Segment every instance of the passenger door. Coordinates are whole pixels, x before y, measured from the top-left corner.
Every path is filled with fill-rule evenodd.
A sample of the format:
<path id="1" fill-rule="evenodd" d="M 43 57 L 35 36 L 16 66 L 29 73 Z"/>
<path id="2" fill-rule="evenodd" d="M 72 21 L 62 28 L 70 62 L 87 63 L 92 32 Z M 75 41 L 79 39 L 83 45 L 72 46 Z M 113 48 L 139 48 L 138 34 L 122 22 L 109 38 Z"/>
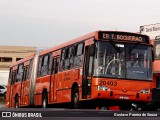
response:
<path id="1" fill-rule="evenodd" d="M 56 89 L 58 77 L 57 72 L 58 74 L 58 68 L 59 64 L 58 66 L 59 62 L 58 63 L 59 59 L 59 56 L 57 56 L 53 58 L 52 63 L 51 76 L 51 85 L 50 83 L 51 87 L 51 102 L 56 102 L 57 100 Z"/>
<path id="2" fill-rule="evenodd" d="M 14 107 L 14 87 L 16 76 L 16 71 L 15 69 L 12 73 L 11 84 L 10 89 L 10 93 L 9 97 L 11 97 L 9 99 L 10 107 Z"/>
<path id="3" fill-rule="evenodd" d="M 13 75 L 12 67 L 10 70 L 8 82 L 7 89 L 6 100 L 6 104 L 7 106 L 5 107 L 10 107 L 11 105 L 10 100 L 11 96 L 10 98 L 11 94 L 11 89 L 12 83 L 11 85 L 12 81 L 12 73 Z M 7 102 L 8 102 L 8 103 L 7 104 Z"/>
<path id="4" fill-rule="evenodd" d="M 21 105 L 24 105 L 25 104 L 24 99 L 25 99 L 25 95 L 24 92 L 25 88 L 26 74 L 26 69 L 27 71 L 26 67 L 22 68 L 24 69 L 23 72 L 23 76 L 21 86 L 22 90 L 21 88 L 21 93 L 20 97 L 21 95 L 21 101 L 20 99 L 21 103 L 20 101 Z"/>
<path id="5" fill-rule="evenodd" d="M 83 79 L 82 90 L 83 94 L 82 92 L 83 96 L 82 95 L 83 99 L 88 98 L 92 97 L 91 96 L 91 85 L 92 81 L 90 80 L 92 80 L 93 68 L 94 54 L 94 45 L 92 44 L 93 45 L 86 46 L 85 49 L 85 57 L 83 69 Z"/>
<path id="6" fill-rule="evenodd" d="M 31 59 L 30 62 L 29 60 L 27 64 L 24 68 L 23 77 L 22 82 L 21 97 L 21 101 L 22 105 L 26 105 L 25 106 L 29 105 L 29 100 L 30 86 L 30 78 L 32 66 L 32 62 L 33 63 Z"/>

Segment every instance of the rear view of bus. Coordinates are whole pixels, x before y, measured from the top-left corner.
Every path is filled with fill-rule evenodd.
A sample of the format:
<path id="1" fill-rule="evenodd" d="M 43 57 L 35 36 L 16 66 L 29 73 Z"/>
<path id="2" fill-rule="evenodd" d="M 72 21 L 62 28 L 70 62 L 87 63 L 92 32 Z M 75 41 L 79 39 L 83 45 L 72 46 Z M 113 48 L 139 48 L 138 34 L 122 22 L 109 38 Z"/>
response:
<path id="1" fill-rule="evenodd" d="M 85 73 L 85 78 L 83 83 L 87 85 L 88 89 L 87 90 L 86 95 L 91 95 L 95 102 L 96 106 L 110 106 L 119 105 L 121 109 L 130 109 L 132 104 L 142 105 L 151 101 L 152 77 L 152 47 L 149 43 L 149 37 L 144 35 L 122 32 L 102 31 L 98 31 L 95 36 L 94 44 L 90 45 L 86 50 L 88 54 L 86 60 L 85 58 L 86 66 L 84 67 Z"/>

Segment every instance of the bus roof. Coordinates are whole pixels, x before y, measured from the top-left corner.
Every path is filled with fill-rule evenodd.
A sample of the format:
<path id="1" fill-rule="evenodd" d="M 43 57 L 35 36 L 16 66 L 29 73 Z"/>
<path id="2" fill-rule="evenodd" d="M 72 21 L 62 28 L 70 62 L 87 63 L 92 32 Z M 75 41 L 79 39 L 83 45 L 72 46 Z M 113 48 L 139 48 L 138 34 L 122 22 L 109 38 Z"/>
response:
<path id="1" fill-rule="evenodd" d="M 12 63 L 10 67 L 13 67 L 17 65 L 25 62 L 34 58 L 35 54 L 33 54 L 29 56 L 16 62 Z"/>
<path id="2" fill-rule="evenodd" d="M 146 35 L 143 35 L 138 33 L 134 33 L 121 31 L 104 31 L 98 30 L 100 31 L 95 31 L 90 33 L 77 38 L 71 40 L 64 43 L 60 45 L 55 46 L 46 50 L 41 51 L 40 54 L 41 55 L 54 51 L 56 51 L 57 50 L 73 44 L 83 41 L 89 39 L 94 38 L 95 40 L 99 40 L 100 38 L 99 34 L 102 33 L 119 33 L 120 34 L 121 33 L 130 35 L 130 34 L 138 36 L 141 36 L 148 37 L 148 39 L 150 38 Z"/>
<path id="3" fill-rule="evenodd" d="M 147 35 L 143 35 L 138 33 L 134 33 L 121 31 L 104 31 L 98 30 L 100 31 L 95 31 L 90 33 L 77 38 L 71 40 L 59 45 L 53 47 L 46 50 L 44 50 L 40 52 L 39 51 L 39 55 L 41 55 L 55 51 L 70 45 L 83 41 L 89 39 L 99 40 L 100 38 L 99 34 L 102 33 L 118 33 L 116 34 L 121 33 L 131 35 L 135 35 L 147 37 L 149 38 Z M 27 57 L 16 62 L 11 64 L 11 67 L 15 66 L 19 64 L 29 60 L 33 58 L 34 58 L 35 54 L 32 55 Z"/>
<path id="4" fill-rule="evenodd" d="M 83 41 L 87 39 L 95 37 L 97 31 L 93 32 L 92 32 L 83 36 L 73 39 L 64 43 L 60 45 L 55 46 L 46 50 L 40 52 L 40 56 L 41 55 L 54 51 L 62 48 L 76 43 L 79 42 Z"/>

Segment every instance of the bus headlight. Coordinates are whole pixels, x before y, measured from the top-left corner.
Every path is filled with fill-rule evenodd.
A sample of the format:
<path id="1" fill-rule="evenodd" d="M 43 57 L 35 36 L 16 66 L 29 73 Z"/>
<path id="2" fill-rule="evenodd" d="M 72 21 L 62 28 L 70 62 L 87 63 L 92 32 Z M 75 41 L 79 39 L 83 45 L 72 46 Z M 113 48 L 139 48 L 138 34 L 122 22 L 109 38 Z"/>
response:
<path id="1" fill-rule="evenodd" d="M 98 90 L 109 91 L 111 89 L 106 86 L 98 86 Z"/>
<path id="2" fill-rule="evenodd" d="M 140 90 L 140 93 L 150 94 L 150 90 L 148 89 L 144 89 Z"/>

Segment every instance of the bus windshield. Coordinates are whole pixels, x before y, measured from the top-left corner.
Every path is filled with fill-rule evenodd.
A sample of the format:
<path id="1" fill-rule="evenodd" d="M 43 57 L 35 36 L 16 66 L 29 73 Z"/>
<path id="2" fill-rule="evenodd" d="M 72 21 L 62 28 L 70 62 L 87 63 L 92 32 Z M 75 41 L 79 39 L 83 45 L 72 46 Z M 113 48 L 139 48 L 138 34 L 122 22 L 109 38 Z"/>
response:
<path id="1" fill-rule="evenodd" d="M 98 41 L 96 44 L 96 50 L 94 64 L 94 75 L 92 76 L 99 77 L 103 77 L 120 78 L 127 79 L 146 80 L 151 80 L 152 74 L 152 57 L 151 46 L 144 45 L 142 44 L 124 43 L 112 42 L 108 42 Z"/>

